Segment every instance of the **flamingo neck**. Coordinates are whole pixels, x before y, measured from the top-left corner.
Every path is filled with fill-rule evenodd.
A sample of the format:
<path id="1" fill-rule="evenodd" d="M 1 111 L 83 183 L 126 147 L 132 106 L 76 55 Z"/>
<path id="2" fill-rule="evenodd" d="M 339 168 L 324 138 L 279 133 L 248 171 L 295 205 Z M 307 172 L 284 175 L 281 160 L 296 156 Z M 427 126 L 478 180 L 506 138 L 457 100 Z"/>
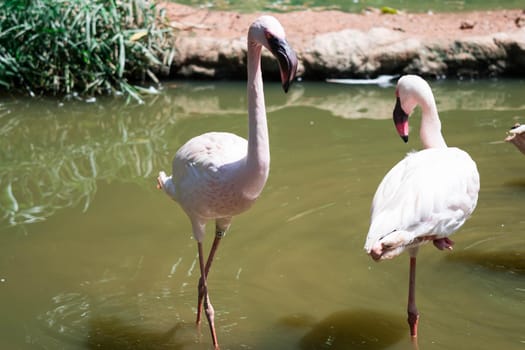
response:
<path id="1" fill-rule="evenodd" d="M 430 90 L 430 94 L 424 97 L 419 103 L 422 109 L 422 118 L 420 130 L 420 138 L 423 144 L 424 148 L 446 148 L 447 145 L 441 132 L 441 125 L 435 101 Z"/>
<path id="2" fill-rule="evenodd" d="M 256 198 L 262 190 L 268 177 L 270 161 L 269 141 L 262 76 L 261 65 L 261 56 L 262 46 L 253 40 L 248 39 L 247 66 L 247 86 L 248 108 L 248 146 L 246 164 L 246 170 L 244 176 L 243 192 L 250 198 Z"/>

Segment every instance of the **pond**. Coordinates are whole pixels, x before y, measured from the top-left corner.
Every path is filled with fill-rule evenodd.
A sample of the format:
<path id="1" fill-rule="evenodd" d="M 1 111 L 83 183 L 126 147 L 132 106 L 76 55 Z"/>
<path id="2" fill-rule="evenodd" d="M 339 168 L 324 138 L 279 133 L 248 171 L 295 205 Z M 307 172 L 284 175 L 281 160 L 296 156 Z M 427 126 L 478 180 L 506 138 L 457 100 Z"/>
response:
<path id="1" fill-rule="evenodd" d="M 369 7 L 373 7 L 377 8 L 388 7 L 409 12 L 450 12 L 505 9 L 519 9 L 523 7 L 522 0 L 437 0 L 425 0 L 419 1 L 397 0 L 312 0 L 308 1 L 300 0 L 227 0 L 170 0 L 174 2 L 189 5 L 209 8 L 215 10 L 223 10 L 247 12 L 261 11 L 261 9 L 266 11 L 285 12 L 297 10 L 339 10 L 347 12 L 360 12 Z"/>
<path id="2" fill-rule="evenodd" d="M 93 103 L 39 98 L 0 97 L 0 310 L 0 349 L 211 349 L 211 341 L 205 323 L 199 334 L 194 324 L 198 277 L 197 252 L 187 217 L 177 205 L 154 187 L 158 170 L 169 170 L 173 154 L 188 138 L 213 129 L 247 135 L 245 82 L 172 82 L 143 105 L 126 105 L 121 99 L 103 98 Z M 305 82 L 295 84 L 286 96 L 277 83 L 265 83 L 272 160 L 269 181 L 256 205 L 235 219 L 220 248 L 208 280 L 221 349 L 410 349 L 406 312 L 408 277 L 408 254 L 377 264 L 363 251 L 372 197 L 384 174 L 410 150 L 421 148 L 418 137 L 419 109 L 411 119 L 412 134 L 408 144 L 402 143 L 391 121 L 395 87 L 355 86 Z M 456 244 L 453 252 L 440 252 L 428 244 L 419 253 L 417 291 L 420 319 L 419 342 L 420 349 L 524 349 L 525 339 L 525 157 L 510 144 L 502 143 L 507 129 L 517 121 L 525 122 L 525 80 L 449 81 L 432 81 L 447 143 L 468 151 L 477 163 L 482 180 L 478 206 L 470 220 L 453 237 Z M 204 247 L 208 250 L 212 240 L 213 225 L 209 225 Z"/>

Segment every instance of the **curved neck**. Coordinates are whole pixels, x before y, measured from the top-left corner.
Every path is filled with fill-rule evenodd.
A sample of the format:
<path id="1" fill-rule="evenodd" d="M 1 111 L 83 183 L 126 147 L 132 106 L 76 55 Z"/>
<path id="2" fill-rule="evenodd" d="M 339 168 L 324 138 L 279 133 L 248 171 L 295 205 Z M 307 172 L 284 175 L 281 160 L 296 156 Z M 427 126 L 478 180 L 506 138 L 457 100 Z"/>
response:
<path id="1" fill-rule="evenodd" d="M 243 179 L 243 190 L 246 195 L 250 197 L 255 197 L 260 194 L 268 177 L 270 160 L 268 128 L 267 124 L 261 65 L 261 56 L 262 46 L 258 43 L 248 38 L 247 67 L 248 126 L 249 131 L 248 140 L 248 148 L 246 162 L 246 168 Z"/>
<path id="2" fill-rule="evenodd" d="M 424 148 L 446 148 L 447 145 L 441 132 L 441 124 L 434 98 L 430 91 L 430 95 L 424 96 L 419 103 L 422 109 L 422 118 L 420 130 L 420 138 L 423 144 Z"/>

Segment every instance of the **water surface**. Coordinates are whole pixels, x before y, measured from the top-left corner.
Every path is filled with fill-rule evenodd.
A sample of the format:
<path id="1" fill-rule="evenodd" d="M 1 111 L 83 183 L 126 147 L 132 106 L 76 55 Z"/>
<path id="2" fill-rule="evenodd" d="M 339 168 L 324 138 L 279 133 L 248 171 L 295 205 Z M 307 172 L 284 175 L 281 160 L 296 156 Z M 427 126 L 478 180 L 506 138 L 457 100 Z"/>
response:
<path id="1" fill-rule="evenodd" d="M 301 10 L 340 10 L 346 12 L 360 12 L 369 7 L 373 7 L 377 8 L 388 7 L 408 12 L 455 12 L 485 10 L 508 9 L 518 9 L 523 8 L 523 3 L 519 0 L 444 0 L 425 0 L 419 1 L 397 0 L 329 0 L 312 0 L 308 1 L 300 0 L 215 0 L 172 0 L 173 2 L 200 7 L 205 7 L 214 10 L 231 10 L 245 12 L 265 11 L 286 12 Z"/>
<path id="2" fill-rule="evenodd" d="M 191 137 L 213 129 L 247 134 L 245 83 L 179 83 L 168 84 L 161 95 L 150 97 L 145 105 L 126 105 L 119 99 L 100 99 L 94 103 L 3 97 L 0 103 L 0 349 L 211 349 L 206 325 L 199 336 L 194 323 L 198 274 L 197 253 L 189 222 L 178 206 L 154 187 L 158 169 L 168 170 L 175 150 Z M 421 148 L 418 138 L 419 110 L 411 120 L 412 130 L 408 146 L 397 136 L 391 119 L 395 87 L 329 85 L 324 83 L 296 83 L 285 96 L 277 83 L 265 84 L 272 159 L 269 181 L 260 199 L 249 211 L 237 217 L 221 246 L 208 280 L 222 349 L 410 349 L 406 312 L 408 255 L 376 264 L 362 250 L 368 226 L 370 201 L 384 174 L 410 150 Z M 525 122 L 525 80 L 432 82 L 447 143 L 467 150 L 477 162 L 481 176 L 481 193 L 475 214 L 457 234 L 454 252 L 439 252 L 431 246 L 422 247 L 419 257 L 417 293 L 420 316 L 420 349 L 523 349 L 525 345 L 525 218 L 525 157 L 511 145 L 501 142 L 507 129 L 516 121 Z M 210 224 L 206 244 L 209 248 L 213 228 Z"/>

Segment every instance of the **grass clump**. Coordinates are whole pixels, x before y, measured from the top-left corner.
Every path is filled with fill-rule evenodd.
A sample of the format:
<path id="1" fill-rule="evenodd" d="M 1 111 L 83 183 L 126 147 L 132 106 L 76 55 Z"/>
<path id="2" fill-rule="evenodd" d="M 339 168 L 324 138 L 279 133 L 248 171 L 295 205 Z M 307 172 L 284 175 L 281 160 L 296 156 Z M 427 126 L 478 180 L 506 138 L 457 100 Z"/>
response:
<path id="1" fill-rule="evenodd" d="M 157 10 L 154 2 L 146 0 L 5 0 L 0 3 L 0 87 L 10 90 L 22 88 L 32 95 L 39 93 L 94 95 L 108 93 L 124 93 L 133 98 L 141 100 L 137 87 L 128 82 L 149 78 L 158 83 L 154 71 L 164 66 L 169 67 L 173 58 L 173 50 L 170 45 L 171 29 L 163 25 L 162 13 Z"/>

